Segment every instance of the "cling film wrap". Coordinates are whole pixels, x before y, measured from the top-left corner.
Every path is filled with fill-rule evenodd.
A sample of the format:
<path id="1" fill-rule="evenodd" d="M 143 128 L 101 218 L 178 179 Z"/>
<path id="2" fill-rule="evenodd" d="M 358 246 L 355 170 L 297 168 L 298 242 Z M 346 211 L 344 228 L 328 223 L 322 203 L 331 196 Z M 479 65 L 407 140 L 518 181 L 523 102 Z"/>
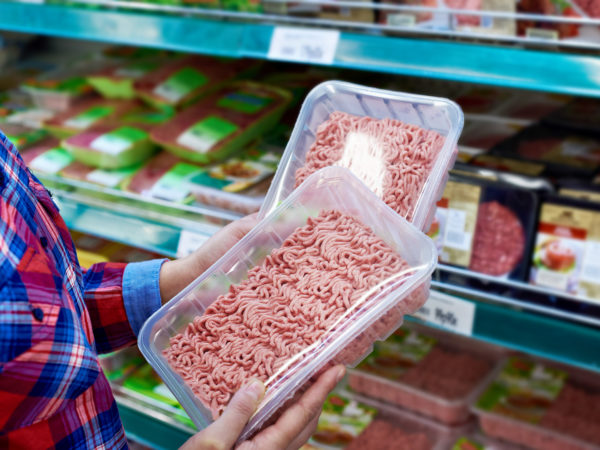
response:
<path id="1" fill-rule="evenodd" d="M 146 322 L 139 338 L 140 349 L 199 427 L 204 427 L 218 417 L 234 392 L 254 375 L 266 383 L 267 390 L 264 399 L 239 439 L 247 439 L 275 418 L 282 405 L 306 386 L 312 376 L 334 364 L 354 365 L 367 354 L 376 340 L 385 339 L 402 322 L 402 316 L 419 308 L 426 301 L 430 278 L 435 262 L 435 250 L 430 240 L 381 202 L 351 173 L 341 168 L 328 168 L 314 174 L 281 205 L 262 221 L 218 262 Z M 209 346 L 194 354 L 187 342 L 218 329 L 216 340 L 201 338 Z M 379 262 L 388 261 L 377 271 L 372 270 Z M 255 282 L 260 288 L 248 290 Z M 323 246 L 314 246 L 324 238 Z"/>

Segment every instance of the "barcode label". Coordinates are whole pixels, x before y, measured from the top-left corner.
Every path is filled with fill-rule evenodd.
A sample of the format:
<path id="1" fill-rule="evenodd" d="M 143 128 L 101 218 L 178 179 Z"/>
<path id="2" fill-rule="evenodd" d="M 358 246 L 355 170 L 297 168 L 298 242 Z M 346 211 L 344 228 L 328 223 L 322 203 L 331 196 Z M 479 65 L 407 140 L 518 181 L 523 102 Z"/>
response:
<path id="1" fill-rule="evenodd" d="M 444 239 L 444 246 L 464 251 L 469 251 L 471 244 L 471 233 L 465 231 L 466 225 L 466 212 L 461 210 L 452 209 L 448 209 L 446 228 Z"/>

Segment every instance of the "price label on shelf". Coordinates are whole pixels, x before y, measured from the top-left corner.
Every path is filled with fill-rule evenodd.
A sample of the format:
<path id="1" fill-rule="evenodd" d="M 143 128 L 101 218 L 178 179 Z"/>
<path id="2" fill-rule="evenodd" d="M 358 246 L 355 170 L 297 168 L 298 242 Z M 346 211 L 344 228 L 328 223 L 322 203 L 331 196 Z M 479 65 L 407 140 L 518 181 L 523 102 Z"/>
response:
<path id="1" fill-rule="evenodd" d="M 192 253 L 202 245 L 205 243 L 209 236 L 205 234 L 201 233 L 193 232 L 186 230 L 182 230 L 180 234 L 176 255 L 179 258 L 187 256 Z"/>
<path id="2" fill-rule="evenodd" d="M 332 64 L 334 60 L 339 40 L 340 34 L 339 30 L 322 30 L 291 27 L 275 27 L 271 40 L 268 55 L 269 59 L 320 64 Z"/>
<path id="3" fill-rule="evenodd" d="M 429 299 L 413 316 L 424 321 L 446 328 L 457 333 L 470 336 L 472 333 L 476 307 L 474 303 L 449 295 L 435 291 L 431 291 Z"/>

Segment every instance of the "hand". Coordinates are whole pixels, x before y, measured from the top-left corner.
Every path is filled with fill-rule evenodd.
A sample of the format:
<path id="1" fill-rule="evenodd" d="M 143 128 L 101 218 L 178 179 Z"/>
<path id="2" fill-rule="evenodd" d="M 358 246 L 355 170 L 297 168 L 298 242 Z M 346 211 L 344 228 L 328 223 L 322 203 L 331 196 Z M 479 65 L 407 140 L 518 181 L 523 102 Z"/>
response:
<path id="1" fill-rule="evenodd" d="M 323 373 L 313 385 L 303 394 L 299 400 L 283 413 L 276 423 L 266 428 L 253 437 L 250 441 L 242 442 L 237 446 L 237 450 L 295 450 L 302 446 L 315 431 L 322 406 L 327 396 L 335 387 L 345 374 L 345 366 L 336 366 Z M 182 446 L 182 450 L 229 450 L 234 446 L 245 425 L 254 413 L 264 394 L 264 386 L 259 380 L 255 380 L 248 385 L 242 388 L 234 395 L 223 415 L 209 426 L 192 437 Z"/>
<path id="2" fill-rule="evenodd" d="M 160 271 L 160 292 L 163 305 L 167 302 L 205 271 L 222 256 L 257 224 L 256 213 L 235 221 L 230 223 L 212 236 L 202 246 L 189 256 L 176 260 L 164 262 Z"/>

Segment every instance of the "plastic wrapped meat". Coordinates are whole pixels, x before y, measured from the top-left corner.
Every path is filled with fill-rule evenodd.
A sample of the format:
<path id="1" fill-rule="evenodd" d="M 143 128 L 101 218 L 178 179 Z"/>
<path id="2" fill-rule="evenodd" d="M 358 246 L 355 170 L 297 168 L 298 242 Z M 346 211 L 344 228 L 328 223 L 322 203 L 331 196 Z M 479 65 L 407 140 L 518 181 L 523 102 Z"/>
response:
<path id="1" fill-rule="evenodd" d="M 517 216 L 508 208 L 495 201 L 480 204 L 478 214 L 471 261 L 469 269 L 474 271 L 497 276 L 512 272 L 522 259 L 525 251 L 525 234 L 522 226 Z"/>
<path id="2" fill-rule="evenodd" d="M 398 427 L 386 420 L 376 419 L 356 438 L 346 448 L 346 450 L 430 450 L 434 447 L 429 440 L 426 434 L 419 432 L 409 432 Z"/>

